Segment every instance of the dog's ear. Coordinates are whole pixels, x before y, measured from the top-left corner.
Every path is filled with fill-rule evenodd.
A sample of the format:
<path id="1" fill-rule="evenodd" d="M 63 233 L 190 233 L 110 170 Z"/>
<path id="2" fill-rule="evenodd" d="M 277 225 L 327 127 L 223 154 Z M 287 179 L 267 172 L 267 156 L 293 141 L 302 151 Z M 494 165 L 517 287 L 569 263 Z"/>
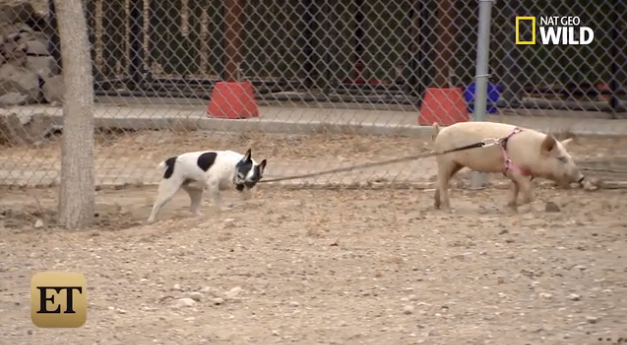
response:
<path id="1" fill-rule="evenodd" d="M 265 159 L 264 159 L 260 162 L 259 167 L 259 172 L 261 176 L 263 175 L 265 168 L 267 164 L 267 160 Z"/>
<path id="2" fill-rule="evenodd" d="M 244 155 L 244 157 L 242 159 L 243 162 L 250 162 L 252 160 L 251 155 L 251 149 L 249 148 Z"/>

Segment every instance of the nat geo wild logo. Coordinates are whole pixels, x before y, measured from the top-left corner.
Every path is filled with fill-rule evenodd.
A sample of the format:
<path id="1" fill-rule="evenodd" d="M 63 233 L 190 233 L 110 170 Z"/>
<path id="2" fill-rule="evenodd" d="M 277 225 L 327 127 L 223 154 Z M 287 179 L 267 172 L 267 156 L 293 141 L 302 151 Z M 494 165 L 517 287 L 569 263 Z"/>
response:
<path id="1" fill-rule="evenodd" d="M 43 328 L 77 328 L 82 326 L 86 323 L 87 311 L 86 281 L 85 277 L 82 273 L 60 272 L 56 272 L 49 271 L 35 274 L 31 280 L 31 319 L 36 326 Z"/>
<path id="2" fill-rule="evenodd" d="M 539 42 L 543 45 L 570 45 L 574 46 L 581 45 L 587 45 L 593 42 L 596 33 L 589 27 L 582 25 L 581 20 L 578 16 L 517 16 L 515 24 L 516 32 L 516 45 L 535 45 L 539 37 Z"/>

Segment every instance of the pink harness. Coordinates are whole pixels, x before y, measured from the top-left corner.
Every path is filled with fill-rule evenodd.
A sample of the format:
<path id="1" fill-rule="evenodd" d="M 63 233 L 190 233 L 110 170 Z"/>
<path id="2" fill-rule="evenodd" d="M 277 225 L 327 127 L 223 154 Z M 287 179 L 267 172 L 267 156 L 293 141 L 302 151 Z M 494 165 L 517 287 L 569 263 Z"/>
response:
<path id="1" fill-rule="evenodd" d="M 504 137 L 500 140 L 500 144 L 503 156 L 504 162 L 504 168 L 503 173 L 506 177 L 509 170 L 513 170 L 518 173 L 524 176 L 530 176 L 533 180 L 533 175 L 530 170 L 521 168 L 515 165 L 512 161 L 507 152 L 507 144 L 510 138 L 516 134 L 522 132 L 522 129 L 515 127 L 508 135 Z"/>

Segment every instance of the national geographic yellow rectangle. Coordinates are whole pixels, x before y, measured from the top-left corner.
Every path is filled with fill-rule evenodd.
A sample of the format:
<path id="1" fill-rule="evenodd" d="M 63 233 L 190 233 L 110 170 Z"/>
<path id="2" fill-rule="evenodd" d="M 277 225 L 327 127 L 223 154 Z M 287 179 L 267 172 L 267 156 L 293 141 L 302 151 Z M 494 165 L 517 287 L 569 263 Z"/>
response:
<path id="1" fill-rule="evenodd" d="M 516 41 L 516 45 L 536 45 L 536 18 L 533 16 L 517 16 L 515 20 Z M 521 32 L 520 27 L 521 21 L 531 21 L 532 39 L 529 41 L 521 40 Z"/>
<path id="2" fill-rule="evenodd" d="M 42 328 L 77 328 L 82 326 L 86 323 L 87 312 L 86 279 L 82 273 L 62 272 L 57 272 L 49 271 L 47 272 L 40 272 L 34 275 L 31 280 L 31 319 L 36 326 Z"/>

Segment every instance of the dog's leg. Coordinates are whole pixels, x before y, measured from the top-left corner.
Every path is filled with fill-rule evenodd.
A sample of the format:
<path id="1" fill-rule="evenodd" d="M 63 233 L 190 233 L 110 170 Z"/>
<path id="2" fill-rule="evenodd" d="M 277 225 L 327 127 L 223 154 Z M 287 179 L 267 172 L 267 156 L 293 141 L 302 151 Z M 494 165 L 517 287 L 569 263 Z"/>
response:
<path id="1" fill-rule="evenodd" d="M 203 189 L 195 186 L 184 185 L 182 188 L 187 192 L 190 198 L 191 203 L 190 204 L 190 211 L 194 216 L 198 216 L 201 214 L 200 209 L 202 203 L 202 199 Z"/>
<path id="2" fill-rule="evenodd" d="M 160 184 L 158 190 L 158 195 L 153 207 L 150 215 L 147 221 L 149 224 L 154 222 L 157 214 L 162 207 L 168 202 L 170 201 L 175 194 L 179 189 L 181 185 L 182 181 L 174 178 L 168 179 L 163 179 Z"/>
<path id="3" fill-rule="evenodd" d="M 219 185 L 218 183 L 210 183 L 207 185 L 207 189 L 209 190 L 212 202 L 216 211 L 220 212 L 223 210 L 221 200 Z"/>
<path id="4" fill-rule="evenodd" d="M 244 201 L 249 200 L 251 197 L 252 192 L 251 189 L 245 188 L 240 192 L 240 194 L 241 200 Z"/>

